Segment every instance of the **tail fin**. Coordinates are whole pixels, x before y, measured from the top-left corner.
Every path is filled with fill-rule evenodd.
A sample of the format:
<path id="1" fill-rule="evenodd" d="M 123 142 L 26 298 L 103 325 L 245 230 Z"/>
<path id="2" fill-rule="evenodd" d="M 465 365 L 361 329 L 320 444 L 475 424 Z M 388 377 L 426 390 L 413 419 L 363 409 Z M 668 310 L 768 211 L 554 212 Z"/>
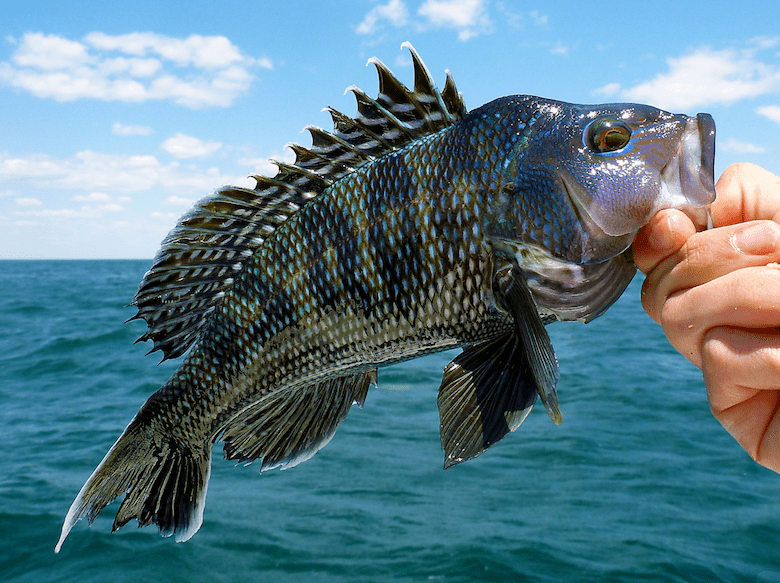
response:
<path id="1" fill-rule="evenodd" d="M 156 431 L 139 412 L 88 479 L 72 504 L 65 519 L 60 538 L 55 548 L 58 553 L 74 524 L 86 515 L 90 525 L 104 508 L 121 494 L 127 493 L 114 520 L 113 530 L 120 528 L 132 519 L 137 517 L 140 527 L 155 523 L 163 536 L 175 535 L 177 542 L 188 540 L 201 526 L 210 471 L 211 449 L 207 445 L 195 452 L 190 444 L 181 447 L 169 436 Z"/>

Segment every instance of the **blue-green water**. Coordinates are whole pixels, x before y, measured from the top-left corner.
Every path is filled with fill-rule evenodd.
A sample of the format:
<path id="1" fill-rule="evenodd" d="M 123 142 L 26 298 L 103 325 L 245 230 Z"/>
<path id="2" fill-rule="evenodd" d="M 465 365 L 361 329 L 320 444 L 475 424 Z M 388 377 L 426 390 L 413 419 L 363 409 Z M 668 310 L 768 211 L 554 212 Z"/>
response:
<path id="1" fill-rule="evenodd" d="M 0 581 L 146 582 L 173 581 L 371 582 L 574 581 L 739 581 L 780 582 L 780 477 L 754 464 L 710 415 L 700 373 L 676 354 L 638 305 L 639 282 L 602 318 L 590 324 L 557 324 L 549 327 L 561 363 L 559 394 L 564 423 L 556 428 L 539 406 L 520 429 L 479 458 L 443 472 L 435 397 L 442 370 L 453 354 L 439 354 L 379 371 L 379 388 L 371 390 L 364 409 L 353 409 L 331 443 L 311 460 L 291 470 L 259 474 L 259 466 L 238 467 L 215 456 L 203 528 L 183 545 L 158 537 L 155 528 L 137 529 L 131 524 L 109 535 L 116 504 L 109 506 L 90 529 L 83 520 L 74 529 L 59 555 L 53 553 L 64 516 L 75 494 L 144 400 L 170 376 L 177 363 L 157 364 L 158 356 L 143 357 L 150 345 L 132 343 L 143 331 L 143 322 L 122 323 L 135 312 L 126 306 L 149 263 L 144 261 L 0 261 L 0 460 Z"/>

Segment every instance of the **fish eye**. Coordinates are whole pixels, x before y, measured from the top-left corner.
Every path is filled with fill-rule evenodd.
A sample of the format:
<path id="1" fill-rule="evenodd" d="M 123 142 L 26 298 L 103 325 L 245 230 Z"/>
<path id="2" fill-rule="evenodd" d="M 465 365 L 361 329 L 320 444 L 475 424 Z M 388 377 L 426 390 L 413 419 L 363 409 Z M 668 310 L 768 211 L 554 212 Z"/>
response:
<path id="1" fill-rule="evenodd" d="M 616 151 L 621 149 L 627 145 L 631 136 L 631 128 L 624 123 L 614 120 L 601 119 L 593 122 L 586 129 L 586 142 L 589 147 L 596 152 L 601 153 L 607 153 Z"/>

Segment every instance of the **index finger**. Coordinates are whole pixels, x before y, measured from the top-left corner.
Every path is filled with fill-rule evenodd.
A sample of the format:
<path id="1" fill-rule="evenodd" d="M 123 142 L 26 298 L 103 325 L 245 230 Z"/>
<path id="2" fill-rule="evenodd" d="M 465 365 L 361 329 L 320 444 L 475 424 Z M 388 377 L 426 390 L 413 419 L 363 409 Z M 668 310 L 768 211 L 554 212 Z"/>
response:
<path id="1" fill-rule="evenodd" d="M 714 225 L 721 226 L 759 219 L 777 220 L 780 216 L 780 177 L 773 174 L 756 165 L 747 163 L 740 163 L 729 166 L 723 173 L 716 184 L 717 196 L 711 207 Z"/>

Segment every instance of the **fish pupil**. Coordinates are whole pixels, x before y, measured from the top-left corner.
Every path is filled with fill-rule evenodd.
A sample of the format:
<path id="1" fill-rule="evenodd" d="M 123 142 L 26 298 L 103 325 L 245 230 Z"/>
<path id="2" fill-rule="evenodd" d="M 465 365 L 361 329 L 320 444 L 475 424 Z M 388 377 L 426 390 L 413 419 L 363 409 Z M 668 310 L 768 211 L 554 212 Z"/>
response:
<path id="1" fill-rule="evenodd" d="M 592 125 L 588 128 L 590 147 L 595 151 L 601 153 L 607 153 L 619 150 L 627 145 L 631 136 L 631 132 L 630 128 L 619 122 L 608 120 L 601 120 L 597 123 Z"/>
<path id="2" fill-rule="evenodd" d="M 613 151 L 622 148 L 628 141 L 626 134 L 619 130 L 615 129 L 611 129 L 606 132 L 600 145 L 604 151 Z"/>

